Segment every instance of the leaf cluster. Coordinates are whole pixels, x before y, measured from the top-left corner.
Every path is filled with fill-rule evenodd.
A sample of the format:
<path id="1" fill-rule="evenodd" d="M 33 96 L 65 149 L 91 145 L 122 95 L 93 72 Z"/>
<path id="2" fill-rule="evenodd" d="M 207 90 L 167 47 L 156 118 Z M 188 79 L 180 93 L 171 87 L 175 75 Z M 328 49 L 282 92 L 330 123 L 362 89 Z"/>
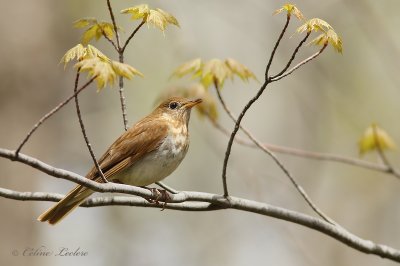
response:
<path id="1" fill-rule="evenodd" d="M 363 135 L 359 141 L 359 151 L 361 156 L 367 152 L 378 150 L 382 150 L 381 151 L 389 149 L 395 149 L 396 147 L 395 143 L 393 140 L 385 130 L 379 127 L 374 123 L 373 123 L 366 129 Z"/>
<path id="2" fill-rule="evenodd" d="M 251 79 L 257 80 L 253 72 L 249 70 L 246 66 L 231 58 L 223 60 L 217 59 L 212 59 L 208 61 L 204 62 L 199 58 L 198 58 L 183 64 L 176 69 L 171 76 L 180 78 L 186 75 L 191 74 L 193 79 L 198 79 L 202 83 L 205 88 L 208 88 L 212 83 L 216 84 L 218 88 L 222 88 L 226 79 L 232 79 L 236 76 L 240 77 L 243 81 L 247 81 Z"/>
<path id="3" fill-rule="evenodd" d="M 138 20 L 140 19 L 149 25 L 151 25 L 159 29 L 164 32 L 168 24 L 174 25 L 180 27 L 179 23 L 175 17 L 167 12 L 163 10 L 158 8 L 154 9 L 150 9 L 147 4 L 143 4 L 121 10 L 121 14 L 130 14 L 132 20 Z"/>

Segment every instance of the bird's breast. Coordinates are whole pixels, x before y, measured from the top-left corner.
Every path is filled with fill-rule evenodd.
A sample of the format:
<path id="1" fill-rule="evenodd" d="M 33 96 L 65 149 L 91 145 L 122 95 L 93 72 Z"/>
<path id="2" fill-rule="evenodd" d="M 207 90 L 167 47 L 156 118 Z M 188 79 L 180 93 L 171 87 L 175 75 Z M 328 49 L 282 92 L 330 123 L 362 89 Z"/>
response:
<path id="1" fill-rule="evenodd" d="M 161 142 L 157 149 L 156 149 L 145 156 L 140 160 L 121 173 L 120 180 L 124 183 L 139 186 L 145 186 L 160 181 L 172 173 L 179 165 L 185 156 L 189 146 L 189 139 L 188 132 L 186 127 L 179 128 L 171 127 L 166 136 Z"/>

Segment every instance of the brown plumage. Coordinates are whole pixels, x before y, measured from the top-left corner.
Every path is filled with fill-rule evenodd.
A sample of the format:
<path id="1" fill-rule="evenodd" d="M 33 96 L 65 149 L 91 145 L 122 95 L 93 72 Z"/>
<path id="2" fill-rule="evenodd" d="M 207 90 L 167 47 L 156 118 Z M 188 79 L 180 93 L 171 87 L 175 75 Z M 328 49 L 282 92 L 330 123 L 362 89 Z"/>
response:
<path id="1" fill-rule="evenodd" d="M 108 181 L 116 181 L 127 184 L 139 186 L 145 186 L 161 180 L 173 172 L 180 163 L 186 154 L 189 145 L 188 128 L 188 123 L 190 116 L 190 111 L 192 107 L 201 102 L 201 99 L 191 101 L 184 98 L 175 97 L 167 100 L 162 103 L 149 115 L 138 122 L 121 135 L 109 148 L 99 160 L 98 163 L 104 175 Z M 80 185 L 79 185 L 69 192 L 62 200 L 38 217 L 39 221 L 55 224 L 77 207 L 88 197 L 94 192 Z M 88 173 L 85 177 L 98 182 L 103 182 L 95 166 Z"/>

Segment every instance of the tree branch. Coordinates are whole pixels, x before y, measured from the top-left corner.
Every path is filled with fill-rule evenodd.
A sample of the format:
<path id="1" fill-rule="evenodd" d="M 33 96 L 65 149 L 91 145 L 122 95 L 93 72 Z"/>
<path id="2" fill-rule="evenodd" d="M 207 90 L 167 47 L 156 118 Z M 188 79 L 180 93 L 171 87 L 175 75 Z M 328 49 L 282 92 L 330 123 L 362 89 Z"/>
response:
<path id="1" fill-rule="evenodd" d="M 389 168 L 388 166 L 370 162 L 363 160 L 346 156 L 334 154 L 317 152 L 304 150 L 288 147 L 276 145 L 268 143 L 262 143 L 262 145 L 271 151 L 278 153 L 290 155 L 308 159 L 313 159 L 318 160 L 329 161 L 346 164 L 353 166 L 371 170 L 388 174 L 392 175 L 400 179 L 400 172 L 394 169 Z M 253 142 L 236 135 L 234 141 L 239 144 L 245 146 L 254 148 L 258 146 Z M 230 136 L 230 131 L 213 119 L 208 119 L 214 127 L 225 135 Z"/>
<path id="2" fill-rule="evenodd" d="M 84 124 L 82 118 L 79 103 L 78 96 L 79 95 L 75 95 L 75 104 L 78 118 L 82 133 L 86 144 L 90 154 L 98 173 L 103 180 L 103 182 L 107 183 L 108 181 L 104 175 L 98 163 L 95 155 L 92 149 L 91 145 L 87 136 Z M 74 87 L 74 93 L 76 94 L 76 93 L 78 86 L 80 74 L 80 68 L 78 68 L 76 75 Z"/>
<path id="3" fill-rule="evenodd" d="M 337 224 L 336 222 L 321 211 L 313 202 L 301 185 L 296 181 L 294 177 L 279 159 L 267 148 L 259 141 L 255 138 L 253 134 L 241 125 L 240 124 L 240 128 L 249 138 L 256 146 L 269 155 L 291 181 L 295 188 L 301 195 L 310 207 L 321 217 L 326 221 L 332 224 Z M 223 98 L 218 87 L 218 83 L 214 83 L 216 92 L 218 96 L 219 100 L 225 111 L 234 123 L 238 122 L 237 121 L 234 115 L 229 108 Z"/>
<path id="4" fill-rule="evenodd" d="M 107 0 L 107 5 L 108 9 L 113 25 L 115 34 L 116 34 L 117 47 L 117 51 L 119 52 L 121 48 L 120 45 L 119 35 L 117 26 L 115 18 L 110 1 L 111 0 Z"/>
<path id="5" fill-rule="evenodd" d="M 303 65 L 309 62 L 314 59 L 318 56 L 324 51 L 328 44 L 324 44 L 324 46 L 317 52 L 311 56 L 302 61 L 288 71 L 284 74 L 279 76 L 275 76 L 270 78 L 270 82 L 274 82 L 279 80 L 291 74 Z"/>
<path id="6" fill-rule="evenodd" d="M 72 95 L 64 101 L 58 105 L 45 115 L 35 124 L 18 147 L 15 152 L 15 157 L 18 157 L 20 151 L 32 135 L 38 128 L 41 124 L 53 115 L 69 102 L 71 100 L 83 90 L 91 84 L 97 77 L 98 76 L 94 76 L 80 88 Z"/>
<path id="7" fill-rule="evenodd" d="M 121 51 L 123 54 L 125 50 L 130 41 L 135 35 L 141 27 L 145 24 L 145 20 L 143 20 L 135 29 L 131 34 L 126 41 L 124 45 L 121 49 Z"/>
<path id="8" fill-rule="evenodd" d="M 311 30 L 309 33 L 308 31 L 305 37 L 304 37 L 295 49 L 290 59 L 286 65 L 282 70 L 282 71 L 275 75 L 271 76 L 271 78 L 274 78 L 281 75 L 288 69 L 295 58 L 295 57 L 299 50 L 306 41 L 310 35 L 311 34 Z"/>
<path id="9" fill-rule="evenodd" d="M 335 226 L 323 220 L 290 210 L 259 202 L 235 197 L 226 198 L 213 194 L 197 192 L 180 192 L 180 194 L 184 194 L 188 202 L 174 203 L 168 203 L 164 209 L 171 209 L 183 211 L 208 211 L 224 209 L 234 209 L 254 213 L 279 219 L 298 224 L 320 232 L 333 238 L 355 249 L 367 254 L 373 254 L 393 261 L 400 262 L 400 251 L 385 245 L 375 243 L 369 240 L 365 240 L 349 232 L 341 227 Z M 132 206 L 156 208 L 162 208 L 163 206 L 150 203 L 143 199 L 134 197 L 122 196 L 116 196 L 112 197 L 97 197 L 86 200 L 81 207 L 116 206 Z M 32 192 L 21 192 L 0 188 L 0 197 L 17 200 L 48 201 L 58 201 L 64 196 L 54 193 Z M 202 202 L 192 202 L 200 200 Z M 0 149 L 3 155 L 3 149 Z M 100 184 L 106 186 L 109 184 Z"/>

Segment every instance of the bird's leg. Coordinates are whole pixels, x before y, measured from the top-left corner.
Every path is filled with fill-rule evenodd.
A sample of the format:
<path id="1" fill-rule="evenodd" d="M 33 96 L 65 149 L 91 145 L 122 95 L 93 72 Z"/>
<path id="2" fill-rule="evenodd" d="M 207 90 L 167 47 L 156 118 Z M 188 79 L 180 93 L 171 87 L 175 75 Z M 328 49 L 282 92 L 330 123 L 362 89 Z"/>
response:
<path id="1" fill-rule="evenodd" d="M 166 190 L 163 190 L 155 188 L 149 188 L 144 186 L 141 188 L 143 188 L 147 189 L 151 191 L 154 196 L 155 194 L 155 199 L 144 197 L 149 203 L 155 203 L 156 205 L 160 204 L 159 201 L 159 200 L 163 201 L 162 208 L 161 210 L 164 210 L 167 203 L 171 198 L 169 194 Z"/>

